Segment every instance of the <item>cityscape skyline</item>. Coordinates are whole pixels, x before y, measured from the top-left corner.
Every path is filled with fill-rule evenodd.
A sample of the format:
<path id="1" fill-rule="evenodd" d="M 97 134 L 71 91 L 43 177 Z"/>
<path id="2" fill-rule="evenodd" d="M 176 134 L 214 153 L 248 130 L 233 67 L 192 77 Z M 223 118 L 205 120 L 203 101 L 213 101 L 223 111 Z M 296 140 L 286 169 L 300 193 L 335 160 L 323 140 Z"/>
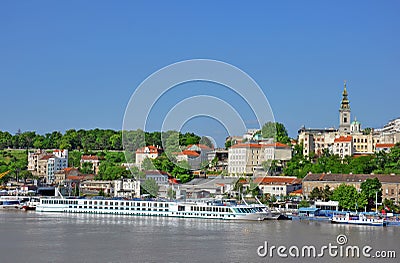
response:
<path id="1" fill-rule="evenodd" d="M 0 32 L 5 40 L 0 45 L 0 69 L 4 74 L 0 80 L 3 112 L 0 129 L 14 133 L 19 129 L 23 131 L 36 131 L 41 134 L 55 130 L 82 129 L 121 129 L 125 108 L 136 87 L 155 71 L 172 63 L 193 58 L 208 58 L 227 62 L 245 71 L 256 81 L 267 96 L 277 121 L 285 125 L 291 137 L 296 137 L 300 126 L 326 128 L 339 126 L 338 113 L 344 81 L 346 78 L 352 116 L 361 122 L 363 127 L 380 128 L 390 120 L 400 116 L 395 106 L 399 95 L 400 39 L 397 33 L 400 25 L 400 19 L 397 15 L 399 4 L 393 0 L 378 4 L 368 0 L 362 4 L 344 2 L 326 3 L 315 2 L 301 3 L 259 3 L 248 5 L 205 2 L 199 5 L 158 3 L 155 9 L 150 3 L 121 2 L 118 6 L 105 2 L 88 2 L 82 3 L 1 3 Z M 227 90 L 215 91 L 215 84 L 194 83 L 183 85 L 165 96 L 155 108 L 161 110 L 168 110 L 181 99 L 198 94 L 212 94 L 244 109 L 242 98 L 234 98 Z M 212 130 L 214 138 L 223 138 L 227 135 L 220 123 L 198 118 L 183 128 L 207 136 L 205 127 Z M 148 129 L 153 131 L 162 120 L 155 113 Z M 244 112 L 246 123 L 251 123 L 251 114 Z"/>

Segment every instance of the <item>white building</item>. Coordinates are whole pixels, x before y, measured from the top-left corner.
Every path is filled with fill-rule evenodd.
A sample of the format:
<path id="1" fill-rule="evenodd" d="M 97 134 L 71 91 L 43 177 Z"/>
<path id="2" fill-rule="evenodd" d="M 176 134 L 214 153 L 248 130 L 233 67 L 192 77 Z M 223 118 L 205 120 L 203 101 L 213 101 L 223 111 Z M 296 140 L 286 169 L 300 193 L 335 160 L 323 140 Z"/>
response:
<path id="1" fill-rule="evenodd" d="M 189 164 L 192 170 L 196 170 L 200 169 L 202 164 L 207 164 L 208 162 L 208 154 L 213 151 L 213 149 L 205 145 L 201 144 L 193 144 L 188 146 L 181 152 L 174 153 L 178 162 L 181 161 L 187 161 Z"/>
<path id="2" fill-rule="evenodd" d="M 228 149 L 228 173 L 231 175 L 240 175 L 253 174 L 256 169 L 262 169 L 262 162 L 265 161 L 263 145 L 259 144 L 236 144 Z"/>
<path id="3" fill-rule="evenodd" d="M 98 156 L 96 155 L 82 155 L 81 157 L 80 164 L 81 168 L 84 162 L 85 163 L 91 163 L 93 172 L 94 174 L 98 174 L 100 165 L 100 161 Z"/>
<path id="4" fill-rule="evenodd" d="M 150 171 L 145 171 L 145 178 L 148 179 L 154 179 L 159 186 L 162 185 L 168 185 L 169 182 L 168 179 L 169 178 L 167 173 L 165 172 L 160 171 L 156 170 L 152 170 Z"/>
<path id="5" fill-rule="evenodd" d="M 335 155 L 339 155 L 342 159 L 343 158 L 346 156 L 352 156 L 354 152 L 353 141 L 353 137 L 351 136 L 340 136 L 340 137 L 335 139 L 334 142 L 333 148 L 333 152 Z"/>
<path id="6" fill-rule="evenodd" d="M 55 179 L 55 173 L 64 169 L 68 167 L 68 150 L 60 150 L 56 149 L 50 154 L 43 150 L 39 150 L 33 153 L 28 153 L 28 170 L 32 172 L 33 175 L 38 176 L 44 179 L 46 183 L 50 184 L 54 183 Z"/>
<path id="7" fill-rule="evenodd" d="M 115 197 L 134 198 L 140 198 L 140 180 L 128 179 L 123 179 L 119 180 L 114 180 L 114 195 Z"/>
<path id="8" fill-rule="evenodd" d="M 296 177 L 286 176 L 266 176 L 264 177 L 259 177 L 254 179 L 254 183 L 258 184 L 258 186 L 262 194 L 268 194 L 271 196 L 286 196 L 290 193 L 297 190 L 302 188 L 302 180 Z"/>
<path id="9" fill-rule="evenodd" d="M 136 151 L 136 155 L 135 162 L 136 166 L 140 168 L 142 163 L 145 158 L 154 159 L 155 159 L 161 155 L 163 151 L 159 146 L 147 146 L 139 148 Z"/>

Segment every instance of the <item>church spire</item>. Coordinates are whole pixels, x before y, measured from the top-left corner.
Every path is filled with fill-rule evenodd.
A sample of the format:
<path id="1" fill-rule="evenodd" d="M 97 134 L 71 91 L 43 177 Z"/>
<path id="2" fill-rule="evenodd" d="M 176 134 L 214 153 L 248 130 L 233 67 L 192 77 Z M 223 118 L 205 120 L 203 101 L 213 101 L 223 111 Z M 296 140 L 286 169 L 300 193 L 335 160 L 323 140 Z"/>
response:
<path id="1" fill-rule="evenodd" d="M 346 84 L 347 84 L 346 79 L 344 82 L 344 89 L 342 95 L 343 97 L 341 103 L 341 109 L 350 109 L 348 97 L 346 96 L 348 96 Z"/>

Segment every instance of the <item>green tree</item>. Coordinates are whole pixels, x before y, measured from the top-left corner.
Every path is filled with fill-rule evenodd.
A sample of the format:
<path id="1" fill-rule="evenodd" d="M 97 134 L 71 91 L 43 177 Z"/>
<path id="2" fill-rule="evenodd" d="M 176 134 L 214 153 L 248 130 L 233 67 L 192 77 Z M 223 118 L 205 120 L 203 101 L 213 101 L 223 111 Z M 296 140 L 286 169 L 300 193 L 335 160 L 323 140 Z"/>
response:
<path id="1" fill-rule="evenodd" d="M 227 149 L 231 147 L 232 145 L 232 141 L 231 140 L 227 140 L 225 143 L 225 148 Z"/>
<path id="2" fill-rule="evenodd" d="M 150 158 L 146 157 L 143 161 L 141 165 L 142 170 L 153 170 L 155 169 L 155 165 L 154 167 L 152 160 Z"/>
<path id="3" fill-rule="evenodd" d="M 298 205 L 299 208 L 304 207 L 310 207 L 310 203 L 306 200 L 301 200 Z"/>
<path id="4" fill-rule="evenodd" d="M 325 185 L 325 187 L 322 191 L 322 199 L 325 201 L 330 201 L 330 200 L 332 196 L 333 192 L 334 191 L 330 190 L 330 186 L 329 185 Z"/>
<path id="5" fill-rule="evenodd" d="M 79 167 L 79 171 L 83 174 L 94 174 L 93 165 L 91 162 L 83 162 L 80 168 Z"/>
<path id="6" fill-rule="evenodd" d="M 370 209 L 375 206 L 374 205 L 376 198 L 376 193 L 378 198 L 378 202 L 381 202 L 382 198 L 382 191 L 381 189 L 382 185 L 380 181 L 375 176 L 374 180 L 369 178 L 362 182 L 360 187 L 362 192 L 364 193 L 368 201 L 368 208 Z"/>
<path id="7" fill-rule="evenodd" d="M 352 211 L 356 210 L 361 209 L 367 204 L 367 200 L 365 194 L 363 193 L 358 193 L 355 187 L 350 185 L 342 184 L 334 190 L 331 199 L 339 202 L 339 206 L 347 210 L 352 210 Z"/>
<path id="8" fill-rule="evenodd" d="M 320 188 L 316 187 L 314 187 L 310 193 L 309 198 L 309 199 L 314 200 L 318 200 L 322 199 L 322 190 L 321 192 Z"/>
<path id="9" fill-rule="evenodd" d="M 289 144 L 290 143 L 290 139 L 288 135 L 288 133 L 285 127 L 282 123 L 274 122 L 268 122 L 263 125 L 263 126 L 261 130 L 263 138 L 274 138 L 276 142 L 280 142 L 285 144 Z"/>
<path id="10" fill-rule="evenodd" d="M 249 185 L 249 189 L 248 189 L 253 197 L 256 196 L 258 196 L 260 194 L 260 190 L 258 186 L 258 184 L 253 181 L 250 181 Z"/>

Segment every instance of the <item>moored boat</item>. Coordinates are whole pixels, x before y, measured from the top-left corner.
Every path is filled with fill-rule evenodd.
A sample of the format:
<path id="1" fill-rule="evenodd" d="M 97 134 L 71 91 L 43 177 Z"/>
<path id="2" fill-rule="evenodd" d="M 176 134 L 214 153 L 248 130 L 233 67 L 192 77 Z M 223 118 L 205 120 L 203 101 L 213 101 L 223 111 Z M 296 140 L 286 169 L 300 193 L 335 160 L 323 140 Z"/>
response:
<path id="1" fill-rule="evenodd" d="M 255 220 L 259 221 L 264 220 L 268 217 L 267 213 L 256 208 L 245 204 L 239 204 L 231 202 L 215 201 L 194 201 L 182 202 L 176 201 L 154 200 L 130 199 L 132 200 L 110 199 L 88 199 L 84 198 L 80 199 L 56 198 L 40 198 L 40 204 L 37 205 L 36 210 L 38 212 L 84 213 L 105 214 L 132 215 L 141 216 L 158 216 L 169 217 L 192 218 L 217 219 L 230 220 Z"/>
<path id="2" fill-rule="evenodd" d="M 374 215 L 368 215 L 361 213 L 350 213 L 348 212 L 344 214 L 335 214 L 332 216 L 331 223 L 342 224 L 359 225 L 380 226 L 386 226 L 386 221 L 382 218 L 380 216 Z"/>
<path id="3" fill-rule="evenodd" d="M 31 197 L 30 199 L 23 204 L 21 208 L 25 210 L 25 211 L 30 210 L 36 210 L 37 205 L 41 204 L 40 203 L 40 198 L 36 197 Z"/>
<path id="4" fill-rule="evenodd" d="M 20 201 L 16 199 L 1 199 L 0 202 L 0 209 L 18 209 L 20 206 Z"/>

